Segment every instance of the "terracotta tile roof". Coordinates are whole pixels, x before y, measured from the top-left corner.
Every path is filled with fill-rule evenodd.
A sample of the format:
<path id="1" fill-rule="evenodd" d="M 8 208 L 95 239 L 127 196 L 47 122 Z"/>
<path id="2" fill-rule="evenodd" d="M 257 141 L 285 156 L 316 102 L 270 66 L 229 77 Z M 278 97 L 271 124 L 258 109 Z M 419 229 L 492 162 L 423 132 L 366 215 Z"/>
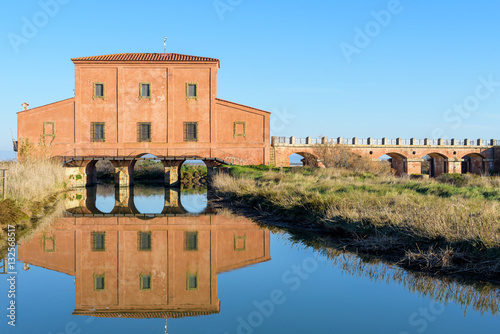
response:
<path id="1" fill-rule="evenodd" d="M 202 57 L 187 55 L 172 53 L 123 53 L 119 54 L 115 54 L 95 56 L 85 57 L 72 58 L 71 61 L 192 61 L 215 62 L 219 62 L 219 60 L 214 58 Z"/>
<path id="2" fill-rule="evenodd" d="M 194 311 L 158 311 L 142 312 L 140 311 L 136 312 L 124 311 L 120 312 L 120 311 L 115 312 L 111 311 L 103 312 L 104 311 L 86 312 L 78 311 L 74 310 L 73 315 L 78 315 L 98 317 L 111 318 L 134 318 L 138 319 L 155 318 L 162 318 L 166 319 L 171 318 L 179 318 L 201 316 L 206 315 L 217 314 L 221 312 L 218 310 Z"/>

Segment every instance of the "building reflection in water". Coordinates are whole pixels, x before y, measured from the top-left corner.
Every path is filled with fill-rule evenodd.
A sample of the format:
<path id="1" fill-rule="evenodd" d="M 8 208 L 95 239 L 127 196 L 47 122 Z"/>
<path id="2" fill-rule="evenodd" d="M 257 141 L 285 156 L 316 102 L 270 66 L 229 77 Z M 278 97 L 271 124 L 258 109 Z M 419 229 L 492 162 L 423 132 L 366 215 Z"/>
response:
<path id="1" fill-rule="evenodd" d="M 214 210 L 207 207 L 201 215 L 190 214 L 182 207 L 178 191 L 163 188 L 165 203 L 162 212 L 150 213 L 140 213 L 134 204 L 133 188 L 116 190 L 114 208 L 108 214 L 97 210 L 95 188 L 74 190 L 66 200 L 67 214 L 52 224 L 49 232 L 41 232 L 30 241 L 19 245 L 19 261 L 75 276 L 76 290 L 76 306 L 73 314 L 104 317 L 157 318 L 172 318 L 220 313 L 220 302 L 217 295 L 217 274 L 270 260 L 270 231 L 260 228 L 247 218 L 216 214 Z"/>

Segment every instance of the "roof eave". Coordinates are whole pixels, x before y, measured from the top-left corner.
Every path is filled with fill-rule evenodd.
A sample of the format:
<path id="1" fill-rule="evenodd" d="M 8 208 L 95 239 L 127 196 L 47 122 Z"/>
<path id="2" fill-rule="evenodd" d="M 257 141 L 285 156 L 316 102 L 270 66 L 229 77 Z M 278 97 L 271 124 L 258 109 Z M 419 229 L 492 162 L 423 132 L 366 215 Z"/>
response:
<path id="1" fill-rule="evenodd" d="M 217 63 L 218 68 L 220 68 L 220 60 L 212 61 L 194 61 L 190 60 L 186 61 L 172 60 L 79 60 L 74 58 L 70 60 L 75 64 L 104 64 L 134 64 L 147 63 L 180 64 L 210 64 Z"/>

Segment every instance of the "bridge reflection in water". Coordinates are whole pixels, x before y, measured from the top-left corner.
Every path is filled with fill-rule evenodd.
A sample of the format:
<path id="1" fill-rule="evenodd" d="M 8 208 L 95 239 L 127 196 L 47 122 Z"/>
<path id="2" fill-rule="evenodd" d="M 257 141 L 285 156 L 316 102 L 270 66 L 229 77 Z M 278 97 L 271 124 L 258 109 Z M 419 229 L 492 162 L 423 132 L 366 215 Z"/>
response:
<path id="1" fill-rule="evenodd" d="M 97 210 L 95 188 L 76 190 L 68 196 L 66 202 L 67 214 L 52 224 L 49 231 L 41 232 L 30 241 L 19 244 L 19 261 L 75 276 L 76 290 L 76 306 L 73 314 L 102 317 L 153 318 L 173 318 L 220 313 L 220 303 L 217 293 L 217 274 L 270 260 L 270 231 L 261 228 L 246 218 L 219 214 L 207 207 L 201 215 L 191 214 L 182 206 L 179 193 L 162 187 L 166 204 L 160 213 L 140 213 L 134 204 L 133 188 L 117 190 L 115 197 L 115 206 L 109 214 Z"/>

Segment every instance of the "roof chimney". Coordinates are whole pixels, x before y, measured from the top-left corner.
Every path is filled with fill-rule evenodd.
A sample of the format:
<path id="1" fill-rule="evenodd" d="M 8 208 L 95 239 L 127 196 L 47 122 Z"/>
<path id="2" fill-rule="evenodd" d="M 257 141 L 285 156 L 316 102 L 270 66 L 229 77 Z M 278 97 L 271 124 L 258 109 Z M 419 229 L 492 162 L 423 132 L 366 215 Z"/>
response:
<path id="1" fill-rule="evenodd" d="M 24 109 L 24 110 L 28 110 L 29 104 L 25 102 L 22 104 L 22 105 Z"/>

